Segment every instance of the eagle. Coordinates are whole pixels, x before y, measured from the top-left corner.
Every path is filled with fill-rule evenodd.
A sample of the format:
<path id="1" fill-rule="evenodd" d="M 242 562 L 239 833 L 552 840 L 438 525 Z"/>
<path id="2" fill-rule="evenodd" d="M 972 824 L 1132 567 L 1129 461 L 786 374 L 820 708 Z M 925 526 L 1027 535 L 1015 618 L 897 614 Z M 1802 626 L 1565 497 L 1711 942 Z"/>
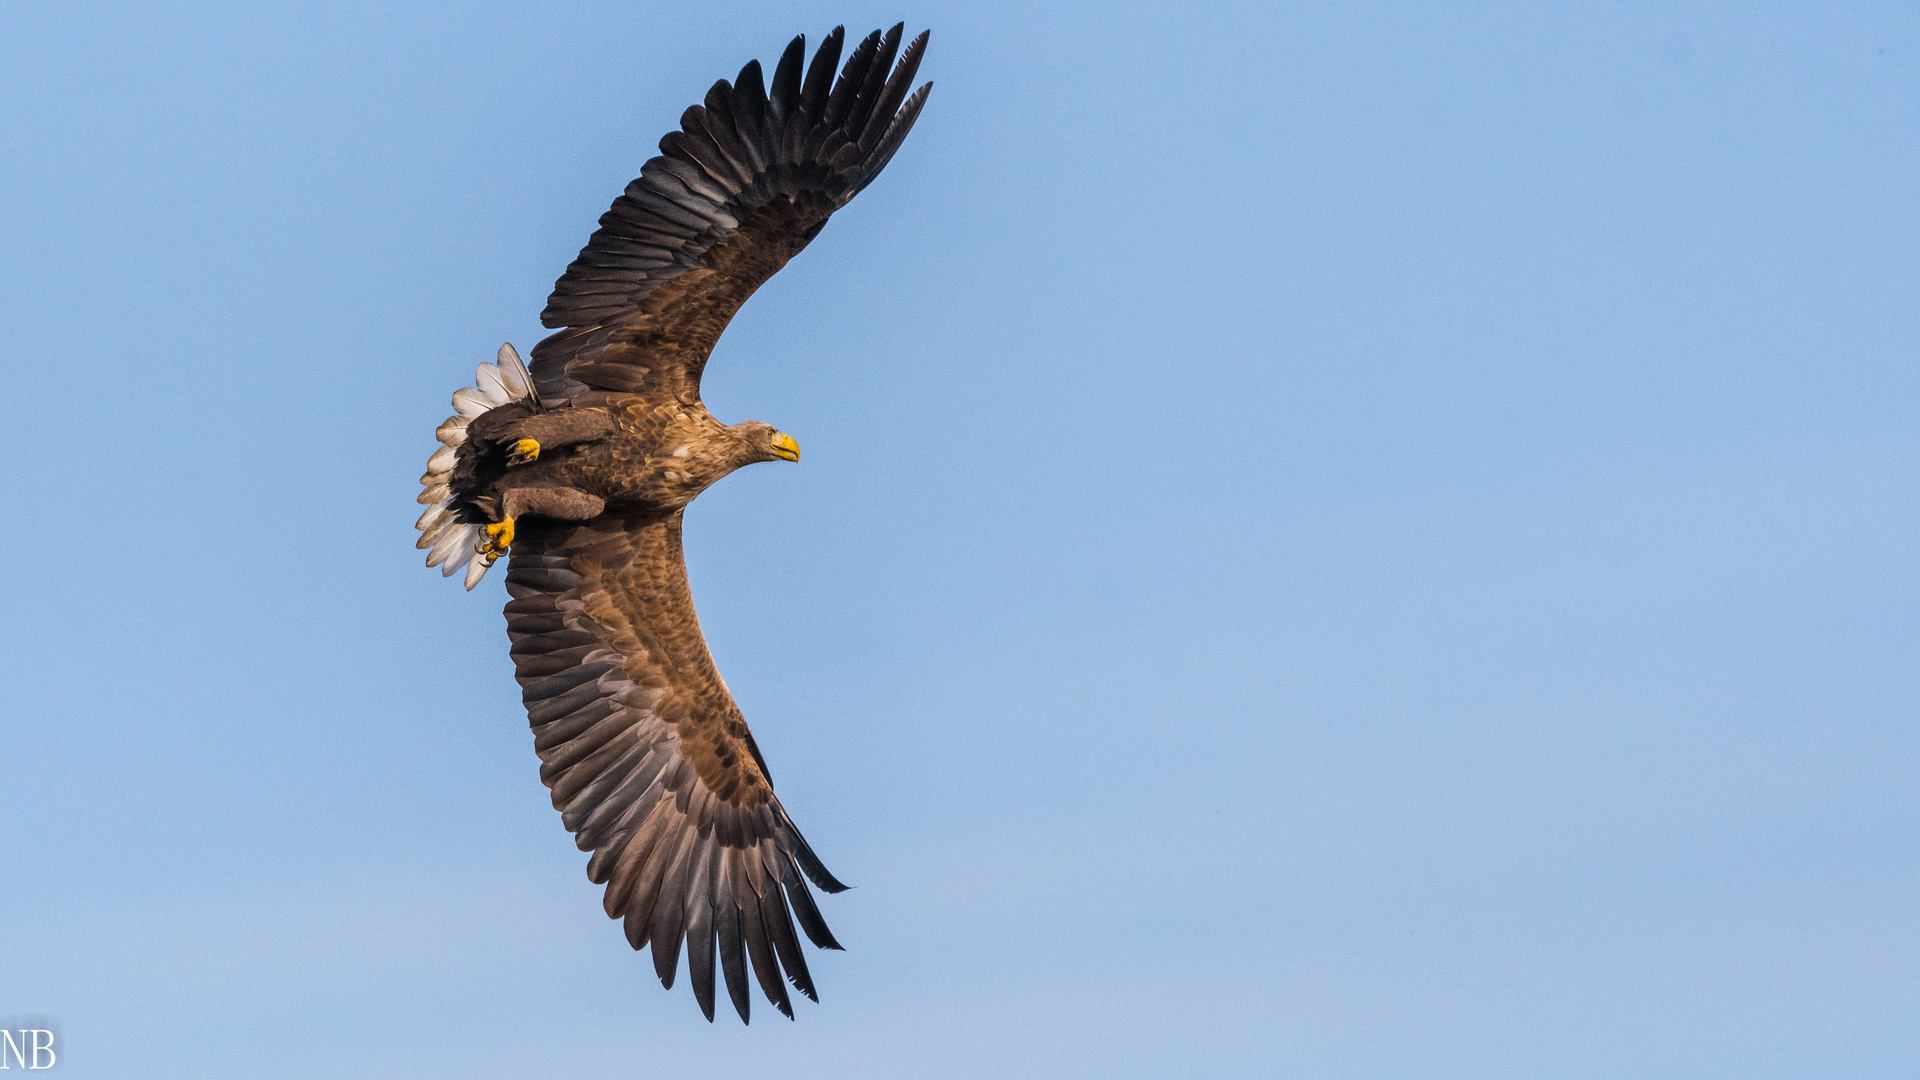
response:
<path id="1" fill-rule="evenodd" d="M 534 347 L 529 368 L 509 343 L 458 392 L 422 481 L 418 545 L 448 577 L 465 567 L 468 590 L 505 556 L 509 648 L 551 800 L 588 859 L 587 874 L 635 950 L 651 947 L 656 975 L 671 990 L 683 941 L 694 995 L 709 1023 L 715 1015 L 715 958 L 741 1021 L 750 1017 L 748 967 L 771 1005 L 793 1018 L 785 983 L 819 1001 L 793 923 L 819 948 L 840 949 L 808 889 L 845 890 L 801 836 L 774 790 L 767 765 L 709 653 L 691 600 L 681 541 L 684 510 L 704 489 L 745 464 L 799 460 L 797 441 L 765 422 L 720 423 L 700 400 L 700 380 L 712 348 L 739 307 L 887 165 L 918 118 L 932 83 L 910 90 L 929 38 L 925 32 L 901 49 L 903 24 L 867 35 L 840 65 L 845 29 L 833 29 L 807 63 L 804 36 L 788 44 L 767 84 L 756 60 L 687 109 L 557 282 L 540 319 L 553 333 Z"/>

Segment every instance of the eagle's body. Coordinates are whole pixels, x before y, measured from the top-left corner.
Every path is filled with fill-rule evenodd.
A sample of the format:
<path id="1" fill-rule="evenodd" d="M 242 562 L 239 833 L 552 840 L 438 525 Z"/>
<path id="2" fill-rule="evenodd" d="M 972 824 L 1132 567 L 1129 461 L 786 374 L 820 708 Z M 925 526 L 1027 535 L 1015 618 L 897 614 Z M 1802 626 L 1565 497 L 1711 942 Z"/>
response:
<path id="1" fill-rule="evenodd" d="M 779 459 L 768 447 L 767 425 L 741 425 L 741 430 L 719 423 L 698 400 L 690 405 L 633 394 L 589 392 L 577 396 L 566 408 L 537 412 L 515 403 L 484 414 L 469 427 L 470 439 L 457 452 L 454 476 L 457 506 L 473 506 L 475 515 L 494 521 L 517 491 L 563 490 L 592 495 L 613 511 L 677 511 L 717 480 L 742 465 Z M 539 457 L 524 464 L 509 465 L 510 452 L 525 438 L 539 443 Z"/>
<path id="2" fill-rule="evenodd" d="M 748 1018 L 747 966 L 771 1001 L 791 1017 L 782 977 L 815 996 L 792 920 L 820 947 L 839 948 L 814 905 L 804 879 L 832 893 L 842 890 L 787 817 L 745 721 L 714 666 L 693 609 L 681 547 L 682 513 L 699 492 L 744 464 L 799 457 L 797 443 L 765 423 L 721 424 L 699 400 L 700 377 L 713 346 L 738 307 L 885 166 L 916 118 L 928 87 L 907 95 L 927 35 L 911 43 L 889 75 L 902 27 L 863 40 L 835 81 L 842 31 L 830 33 L 802 80 L 803 41 L 794 39 L 766 90 L 757 61 L 688 110 L 558 283 L 542 320 L 559 331 L 536 346 L 530 373 L 507 345 L 498 365 L 481 365 L 475 388 L 459 390 L 423 483 L 420 545 L 450 574 L 464 564 L 470 589 L 501 554 L 509 556 L 507 625 L 545 783 L 581 849 L 594 852 L 587 869 L 636 950 L 651 944 L 657 973 L 671 987 L 684 939 L 696 998 L 713 1018 L 715 953 L 736 1011 Z"/>

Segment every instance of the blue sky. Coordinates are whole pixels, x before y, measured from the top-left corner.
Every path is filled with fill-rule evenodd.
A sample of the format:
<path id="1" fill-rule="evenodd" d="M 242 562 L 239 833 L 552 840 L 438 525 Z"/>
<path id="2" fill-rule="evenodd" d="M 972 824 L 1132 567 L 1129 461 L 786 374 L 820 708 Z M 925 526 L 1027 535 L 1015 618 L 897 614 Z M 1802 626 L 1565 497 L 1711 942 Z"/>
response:
<path id="1" fill-rule="evenodd" d="M 8 595 L 0 1017 L 51 1019 L 68 1075 L 112 1077 L 574 1077 L 773 1071 L 792 1077 L 1907 1077 L 1920 1062 L 1919 487 L 1920 11 L 1909 4 L 907 4 L 854 4 L 14 5 L 0 15 L 0 285 L 9 350 Z M 846 953 L 809 956 L 823 1003 L 711 1026 L 622 942 L 542 788 L 506 654 L 498 574 L 471 596 L 419 565 L 412 496 L 448 396 L 504 340 L 531 347 L 545 294 L 611 199 L 709 82 L 844 21 L 855 34 L 900 19 L 931 30 L 929 107 L 889 170 L 744 309 L 713 358 L 705 397 L 722 420 L 764 419 L 798 436 L 804 463 L 743 470 L 704 495 L 687 518 L 690 567 L 706 633 L 800 827 L 852 891 L 823 902 Z"/>

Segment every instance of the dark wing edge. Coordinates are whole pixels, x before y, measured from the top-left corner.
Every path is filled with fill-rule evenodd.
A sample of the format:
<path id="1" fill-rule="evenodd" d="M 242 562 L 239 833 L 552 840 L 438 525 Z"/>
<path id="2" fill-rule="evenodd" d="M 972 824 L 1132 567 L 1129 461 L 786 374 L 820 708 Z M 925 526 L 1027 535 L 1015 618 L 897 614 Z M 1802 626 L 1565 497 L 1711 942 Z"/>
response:
<path id="1" fill-rule="evenodd" d="M 804 878 L 830 893 L 846 889 L 823 866 L 766 785 L 764 801 L 753 807 L 718 795 L 701 779 L 675 727 L 659 715 L 674 710 L 674 688 L 643 658 L 637 666 L 615 646 L 616 635 L 587 613 L 586 594 L 620 588 L 617 582 L 593 580 L 576 569 L 576 548 L 620 544 L 619 524 L 533 531 L 514 542 L 506 585 L 512 598 L 505 610 L 516 670 L 551 799 L 582 850 L 590 852 L 588 879 L 606 886 L 603 903 L 609 917 L 623 919 L 626 938 L 636 951 L 652 944 L 655 970 L 665 987 L 673 987 L 683 938 L 695 997 L 709 1022 L 714 1018 L 716 950 L 730 999 L 743 1022 L 749 1021 L 748 965 L 769 1001 L 785 1016 L 794 1017 L 782 976 L 811 1000 L 819 1001 L 793 927 L 794 919 L 818 948 L 841 949 L 818 911 Z"/>
<path id="2" fill-rule="evenodd" d="M 793 229 L 792 215 L 754 215 L 754 211 L 783 199 L 804 211 L 796 236 L 779 236 L 775 263 L 721 268 L 721 272 L 759 276 L 734 288 L 703 289 L 668 299 L 668 304 L 710 304 L 714 319 L 676 318 L 675 323 L 722 327 L 750 292 L 811 239 L 826 219 L 879 175 L 909 133 L 931 89 L 931 82 L 908 94 L 930 35 L 923 31 L 894 62 L 904 23 L 884 33 L 876 30 L 858 45 L 834 80 L 845 32 L 840 26 L 826 36 L 803 77 L 804 36 L 794 38 L 778 62 L 769 91 L 758 60 L 747 63 L 733 83 L 718 80 L 701 103 L 686 109 L 679 129 L 660 139 L 660 150 L 600 220 L 599 228 L 557 282 L 540 319 L 546 328 L 567 328 L 536 346 L 532 371 L 541 397 L 556 401 L 590 388 L 628 390 L 617 373 L 598 379 L 581 370 L 608 344 L 613 334 L 640 314 L 643 300 L 660 285 L 710 264 L 708 253 L 741 232 Z M 702 363 L 711 342 L 696 350 Z"/>

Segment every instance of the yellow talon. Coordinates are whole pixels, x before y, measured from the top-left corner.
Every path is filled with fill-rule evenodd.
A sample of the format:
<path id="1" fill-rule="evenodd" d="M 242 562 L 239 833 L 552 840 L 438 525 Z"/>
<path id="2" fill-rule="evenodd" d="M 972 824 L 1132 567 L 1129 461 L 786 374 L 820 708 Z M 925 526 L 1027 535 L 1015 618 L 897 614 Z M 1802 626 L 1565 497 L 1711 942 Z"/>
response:
<path id="1" fill-rule="evenodd" d="M 508 552 L 515 535 L 514 518 L 509 517 L 497 523 L 486 526 L 487 541 L 479 548 L 479 554 L 486 558 L 489 564 Z"/>
<path id="2" fill-rule="evenodd" d="M 537 440 L 527 438 L 516 441 L 509 455 L 507 461 L 509 465 L 520 465 L 530 463 L 538 458 L 541 448 Z"/>

